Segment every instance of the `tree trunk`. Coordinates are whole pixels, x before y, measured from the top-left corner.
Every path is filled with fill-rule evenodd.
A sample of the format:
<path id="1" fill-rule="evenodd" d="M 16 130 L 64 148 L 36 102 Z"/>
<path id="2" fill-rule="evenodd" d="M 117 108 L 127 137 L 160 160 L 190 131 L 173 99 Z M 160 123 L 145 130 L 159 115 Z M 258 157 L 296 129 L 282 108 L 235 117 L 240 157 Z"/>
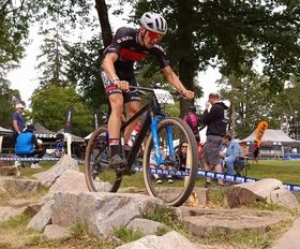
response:
<path id="1" fill-rule="evenodd" d="M 192 27 L 187 17 L 192 15 L 194 11 L 195 1 L 193 0 L 180 0 L 178 4 L 179 13 L 178 20 L 178 36 L 180 45 L 179 46 L 181 57 L 179 61 L 179 77 L 181 81 L 184 85 L 186 89 L 190 90 L 194 90 L 194 78 L 198 65 L 194 57 L 195 52 L 194 54 L 193 33 Z M 187 112 L 189 105 L 194 104 L 185 100 L 181 100 L 180 105 L 180 115 L 182 116 Z"/>
<path id="2" fill-rule="evenodd" d="M 106 47 L 111 44 L 112 38 L 112 33 L 108 15 L 108 9 L 105 0 L 95 0 L 96 5 L 95 7 L 97 11 L 101 27 L 102 40 L 103 40 L 104 47 Z"/>

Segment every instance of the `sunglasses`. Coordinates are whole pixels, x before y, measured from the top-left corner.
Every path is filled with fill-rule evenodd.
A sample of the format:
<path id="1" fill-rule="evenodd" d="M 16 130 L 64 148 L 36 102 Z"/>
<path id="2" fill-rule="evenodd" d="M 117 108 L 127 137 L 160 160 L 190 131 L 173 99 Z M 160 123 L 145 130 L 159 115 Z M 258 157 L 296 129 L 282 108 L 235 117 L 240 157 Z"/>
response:
<path id="1" fill-rule="evenodd" d="M 187 145 L 183 145 L 182 148 L 188 148 L 188 146 Z"/>
<path id="2" fill-rule="evenodd" d="M 154 39 L 161 40 L 163 36 L 164 35 L 157 33 L 156 33 L 152 31 L 147 30 L 148 35 L 151 40 L 156 40 Z"/>

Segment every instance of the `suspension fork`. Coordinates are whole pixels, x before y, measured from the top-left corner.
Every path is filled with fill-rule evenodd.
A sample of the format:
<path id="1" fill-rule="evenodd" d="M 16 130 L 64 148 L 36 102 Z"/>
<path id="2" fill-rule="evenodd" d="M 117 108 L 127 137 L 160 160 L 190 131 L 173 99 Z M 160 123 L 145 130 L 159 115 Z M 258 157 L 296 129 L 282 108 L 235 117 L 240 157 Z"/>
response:
<path id="1" fill-rule="evenodd" d="M 153 138 L 153 143 L 155 154 L 156 163 L 158 166 L 166 163 L 162 156 L 160 152 L 159 146 L 160 140 L 158 132 L 158 124 L 161 120 L 166 119 L 166 116 L 155 116 L 151 124 L 151 131 Z M 175 159 L 175 157 L 173 142 L 172 130 L 171 126 L 166 126 L 167 140 L 169 153 L 167 154 L 171 157 L 169 158 L 173 160 Z"/>

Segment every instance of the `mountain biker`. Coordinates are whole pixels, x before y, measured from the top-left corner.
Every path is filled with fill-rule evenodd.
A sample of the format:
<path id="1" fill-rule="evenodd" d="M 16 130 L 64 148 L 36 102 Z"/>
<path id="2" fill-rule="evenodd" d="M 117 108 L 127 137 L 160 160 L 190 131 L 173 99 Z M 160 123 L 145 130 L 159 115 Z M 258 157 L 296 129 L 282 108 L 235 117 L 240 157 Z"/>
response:
<path id="1" fill-rule="evenodd" d="M 129 86 L 136 86 L 137 84 L 134 73 L 134 62 L 143 60 L 150 55 L 157 57 L 161 69 L 164 73 L 169 83 L 179 91 L 186 99 L 193 99 L 194 92 L 186 89 L 181 82 L 170 66 L 163 48 L 158 44 L 167 32 L 167 23 L 162 15 L 155 13 L 147 12 L 142 15 L 140 21 L 141 25 L 139 29 L 123 27 L 118 29 L 111 44 L 104 50 L 104 58 L 101 69 L 101 76 L 111 108 L 111 112 L 108 121 L 110 156 L 109 163 L 111 167 L 116 167 L 121 164 L 125 165 L 128 162 L 120 156 L 120 138 L 121 116 L 124 106 L 127 112 L 127 118 L 132 116 L 140 109 L 140 98 L 129 92 Z M 134 122 L 127 127 L 124 133 L 124 143 L 127 144 L 134 126 Z"/>

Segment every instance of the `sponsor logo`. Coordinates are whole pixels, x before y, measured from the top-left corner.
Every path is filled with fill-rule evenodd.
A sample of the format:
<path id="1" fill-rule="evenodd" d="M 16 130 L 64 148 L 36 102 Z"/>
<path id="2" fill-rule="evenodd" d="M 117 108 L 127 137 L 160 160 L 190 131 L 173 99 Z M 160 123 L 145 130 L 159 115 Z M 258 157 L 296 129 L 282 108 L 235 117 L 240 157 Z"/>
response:
<path id="1" fill-rule="evenodd" d="M 117 43 L 121 43 L 129 40 L 131 40 L 135 39 L 131 36 L 126 36 L 122 37 L 121 36 L 118 40 L 117 38 Z"/>

